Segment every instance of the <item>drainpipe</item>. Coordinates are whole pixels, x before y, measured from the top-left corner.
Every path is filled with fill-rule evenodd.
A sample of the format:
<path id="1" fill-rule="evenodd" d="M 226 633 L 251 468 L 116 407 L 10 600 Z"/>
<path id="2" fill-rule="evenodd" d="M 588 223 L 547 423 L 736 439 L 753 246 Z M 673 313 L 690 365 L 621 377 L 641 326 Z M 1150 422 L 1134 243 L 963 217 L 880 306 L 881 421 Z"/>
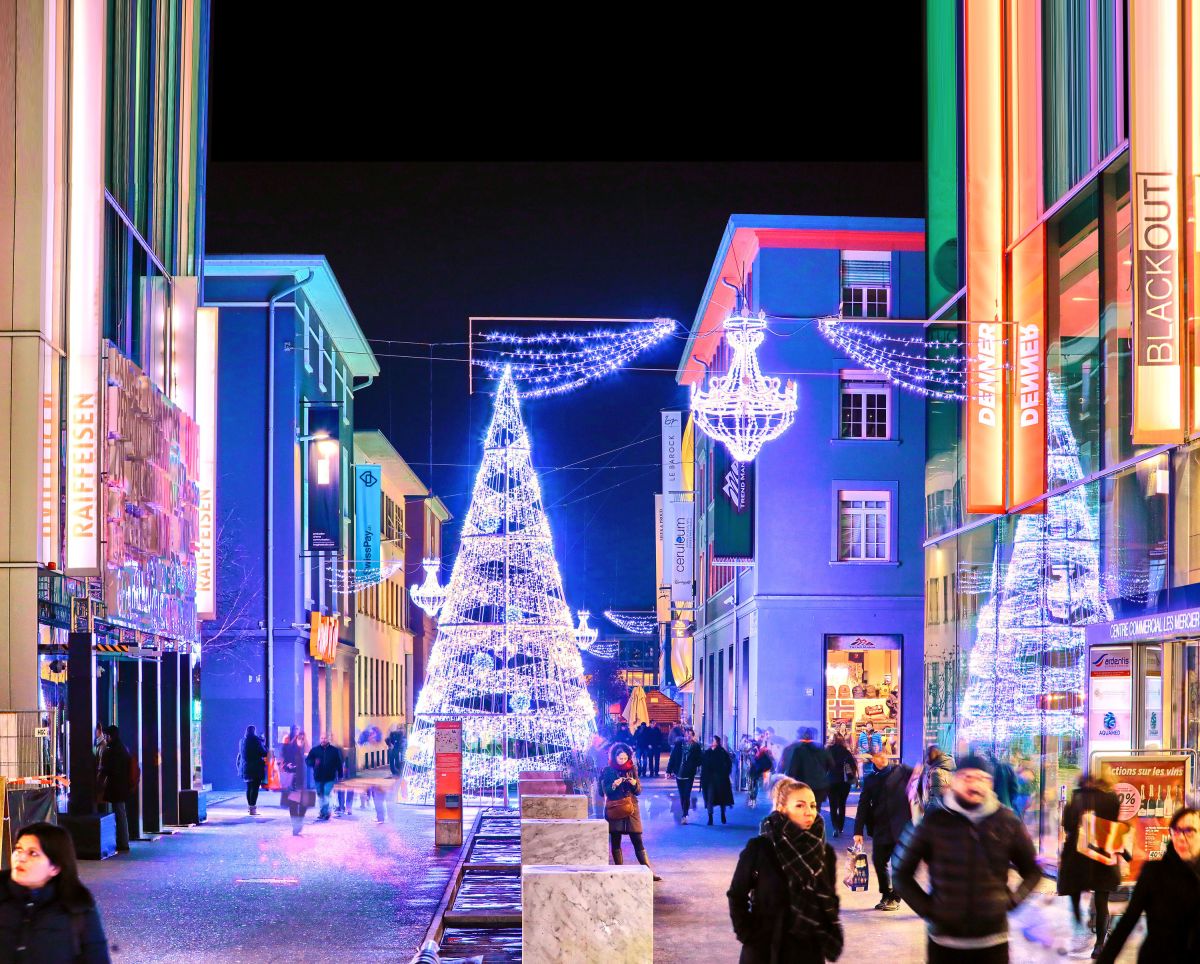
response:
<path id="1" fill-rule="evenodd" d="M 295 292 L 313 279 L 314 273 L 310 268 L 305 278 L 280 290 L 268 298 L 268 361 L 266 471 L 266 512 L 265 535 L 266 557 L 266 640 L 267 708 L 267 748 L 271 747 L 275 737 L 274 714 L 273 646 L 274 640 L 274 459 L 275 424 L 275 315 L 276 303 L 284 297 Z"/>

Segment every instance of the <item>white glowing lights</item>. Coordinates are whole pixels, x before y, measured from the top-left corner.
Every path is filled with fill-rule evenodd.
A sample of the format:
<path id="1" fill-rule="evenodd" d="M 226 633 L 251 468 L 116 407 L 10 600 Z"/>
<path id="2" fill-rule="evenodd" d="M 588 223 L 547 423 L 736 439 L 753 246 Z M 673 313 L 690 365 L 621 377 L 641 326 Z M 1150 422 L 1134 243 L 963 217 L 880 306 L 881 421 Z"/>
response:
<path id="1" fill-rule="evenodd" d="M 425 575 L 424 582 L 420 586 L 414 585 L 409 587 L 410 599 L 429 616 L 436 617 L 443 607 L 447 592 L 445 588 L 439 584 L 438 577 L 440 562 L 436 559 L 424 559 L 423 564 Z"/>
<path id="2" fill-rule="evenodd" d="M 578 624 L 574 631 L 574 636 L 576 643 L 580 650 L 585 651 L 589 649 L 598 637 L 598 628 L 589 626 L 588 621 L 591 615 L 588 610 L 579 610 L 577 614 L 578 618 Z"/>
<path id="3" fill-rule="evenodd" d="M 434 722 L 454 718 L 463 722 L 463 794 L 473 800 L 502 800 L 521 770 L 558 770 L 586 766 L 581 756 L 595 732 L 594 706 L 584 686 L 582 662 L 571 614 L 563 598 L 562 583 L 513 378 L 504 371 L 496 393 L 495 408 L 445 598 L 407 755 L 407 788 L 411 801 L 432 802 L 434 766 Z"/>
<path id="4" fill-rule="evenodd" d="M 672 334 L 678 325 L 673 319 L 660 318 L 646 323 L 629 325 L 620 330 L 597 330 L 586 334 L 554 333 L 524 336 L 495 332 L 482 335 L 482 340 L 492 345 L 504 347 L 478 349 L 495 357 L 475 359 L 475 363 L 499 379 L 507 369 L 520 388 L 519 397 L 536 398 L 565 393 L 617 371 L 643 352 Z"/>
<path id="5" fill-rule="evenodd" d="M 740 309 L 724 321 L 725 338 L 734 353 L 726 374 L 710 377 L 708 391 L 692 385 L 691 406 L 697 426 L 709 437 L 726 445 L 732 457 L 739 462 L 752 462 L 764 443 L 776 438 L 792 424 L 797 408 L 797 388 L 790 380 L 781 391 L 779 378 L 763 376 L 758 363 L 757 350 L 763 341 L 767 318 L 761 310 L 755 317 Z"/>
<path id="6" fill-rule="evenodd" d="M 899 387 L 923 396 L 941 400 L 965 401 L 967 380 L 966 375 L 967 360 L 957 352 L 964 344 L 958 341 L 926 341 L 922 338 L 889 336 L 854 324 L 847 324 L 837 317 L 817 319 L 817 328 L 830 344 Z M 926 353 L 918 354 L 913 350 L 920 346 L 925 346 Z M 939 354 L 948 349 L 954 349 L 953 354 Z"/>
<path id="7" fill-rule="evenodd" d="M 634 635 L 645 636 L 651 636 L 656 633 L 658 624 L 655 616 L 635 613 L 619 613 L 606 609 L 603 614 L 606 619 L 622 630 Z"/>

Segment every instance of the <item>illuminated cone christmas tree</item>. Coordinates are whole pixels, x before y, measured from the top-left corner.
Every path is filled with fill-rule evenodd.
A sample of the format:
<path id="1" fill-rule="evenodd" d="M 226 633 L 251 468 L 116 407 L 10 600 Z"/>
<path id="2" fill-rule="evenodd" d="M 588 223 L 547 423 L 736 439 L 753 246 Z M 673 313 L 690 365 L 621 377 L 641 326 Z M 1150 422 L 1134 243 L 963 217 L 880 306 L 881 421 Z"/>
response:
<path id="1" fill-rule="evenodd" d="M 493 415 L 446 595 L 407 754 L 407 780 L 409 800 L 433 801 L 434 725 L 437 720 L 463 721 L 463 792 L 469 798 L 499 800 L 521 771 L 575 769 L 595 730 L 594 705 L 585 688 L 572 617 L 563 596 L 562 581 L 513 379 L 506 369 L 499 384 Z"/>
<path id="2" fill-rule="evenodd" d="M 1001 578 L 994 563 L 992 599 L 980 610 L 976 643 L 969 656 L 967 689 L 963 700 L 961 737 L 1002 751 L 1019 738 L 1032 734 L 1075 735 L 1081 732 L 1085 681 L 1086 623 L 1113 619 L 1111 609 L 1101 586 L 1097 519 L 1088 499 L 1087 486 L 1081 485 L 1048 500 L 1045 514 L 1027 514 L 1017 517 L 1011 559 Z M 1083 478 L 1078 446 L 1068 420 L 1064 394 L 1052 378 L 1047 395 L 1048 437 L 1047 481 L 1050 491 Z"/>

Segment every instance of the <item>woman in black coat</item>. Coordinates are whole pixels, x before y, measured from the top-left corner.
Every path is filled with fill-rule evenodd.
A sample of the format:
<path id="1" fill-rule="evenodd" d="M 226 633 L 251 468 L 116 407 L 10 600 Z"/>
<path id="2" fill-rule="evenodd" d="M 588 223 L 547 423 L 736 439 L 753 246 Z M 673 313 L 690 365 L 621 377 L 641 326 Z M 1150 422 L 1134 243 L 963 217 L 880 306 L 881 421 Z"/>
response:
<path id="1" fill-rule="evenodd" d="M 254 725 L 249 725 L 241 742 L 238 756 L 240 776 L 246 784 L 246 796 L 249 815 L 256 815 L 257 811 L 256 805 L 260 788 L 267 778 L 266 760 L 267 752 L 262 740 L 257 736 Z"/>
<path id="2" fill-rule="evenodd" d="M 834 735 L 828 747 L 831 760 L 829 795 L 830 818 L 834 831 L 833 837 L 838 837 L 845 830 L 845 807 L 853 783 L 858 777 L 858 765 L 854 756 L 846 745 L 845 737 L 840 733 Z"/>
<path id="3" fill-rule="evenodd" d="M 0 871 L 0 964 L 26 961 L 41 964 L 110 964 L 108 945 L 93 897 L 79 880 L 75 851 L 68 831 L 50 824 L 36 823 L 21 829 L 14 847 L 11 871 Z"/>
<path id="4" fill-rule="evenodd" d="M 1180 808 L 1170 821 L 1170 842 L 1162 859 L 1144 863 L 1128 906 L 1099 955 L 1100 964 L 1114 964 L 1132 930 L 1144 912 L 1147 919 L 1147 935 L 1138 953 L 1138 964 L 1193 964 L 1200 959 L 1200 812 L 1193 808 Z"/>
<path id="5" fill-rule="evenodd" d="M 1057 894 L 1070 897 L 1077 933 L 1081 934 L 1086 946 L 1086 934 L 1081 909 L 1081 896 L 1084 891 L 1092 891 L 1096 931 L 1096 949 L 1101 946 L 1107 930 L 1109 916 L 1108 901 L 1110 893 L 1120 887 L 1120 866 L 1105 864 L 1087 857 L 1078 852 L 1078 842 L 1083 815 L 1089 811 L 1106 820 L 1118 821 L 1120 812 L 1120 800 L 1107 783 L 1100 779 L 1084 774 L 1063 813 L 1061 822 L 1065 837 L 1060 859 Z"/>
<path id="6" fill-rule="evenodd" d="M 625 743 L 614 743 L 609 752 L 609 764 L 601 773 L 599 779 L 605 798 L 605 815 L 609 825 L 610 847 L 614 864 L 624 864 L 621 848 L 621 835 L 626 834 L 630 837 L 638 863 L 650 867 L 642 837 L 643 828 L 638 803 L 641 787 L 631 748 Z M 655 874 L 655 881 L 662 879 Z"/>
<path id="7" fill-rule="evenodd" d="M 840 923 L 834 850 L 826 842 L 815 795 L 808 785 L 784 776 L 771 788 L 775 809 L 760 823 L 760 835 L 750 840 L 740 855 L 727 896 L 733 928 L 743 948 L 739 964 L 822 964 L 839 959 L 844 939 Z"/>
<path id="8" fill-rule="evenodd" d="M 713 736 L 711 746 L 703 752 L 701 766 L 701 788 L 708 813 L 708 825 L 712 826 L 714 807 L 720 807 L 722 824 L 726 823 L 726 807 L 734 805 L 731 777 L 733 761 L 729 754 L 722 746 L 721 737 Z"/>

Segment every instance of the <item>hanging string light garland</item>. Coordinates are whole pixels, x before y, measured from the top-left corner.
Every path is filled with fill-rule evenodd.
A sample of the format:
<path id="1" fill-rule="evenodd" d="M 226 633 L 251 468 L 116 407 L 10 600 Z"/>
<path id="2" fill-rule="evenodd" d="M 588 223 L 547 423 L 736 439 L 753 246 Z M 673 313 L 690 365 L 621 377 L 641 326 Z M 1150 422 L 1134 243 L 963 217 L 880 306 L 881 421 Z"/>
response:
<path id="1" fill-rule="evenodd" d="M 634 635 L 645 636 L 650 636 L 655 634 L 657 630 L 657 621 L 655 617 L 638 614 L 622 614 L 606 609 L 603 614 L 605 618 L 619 628 Z"/>

